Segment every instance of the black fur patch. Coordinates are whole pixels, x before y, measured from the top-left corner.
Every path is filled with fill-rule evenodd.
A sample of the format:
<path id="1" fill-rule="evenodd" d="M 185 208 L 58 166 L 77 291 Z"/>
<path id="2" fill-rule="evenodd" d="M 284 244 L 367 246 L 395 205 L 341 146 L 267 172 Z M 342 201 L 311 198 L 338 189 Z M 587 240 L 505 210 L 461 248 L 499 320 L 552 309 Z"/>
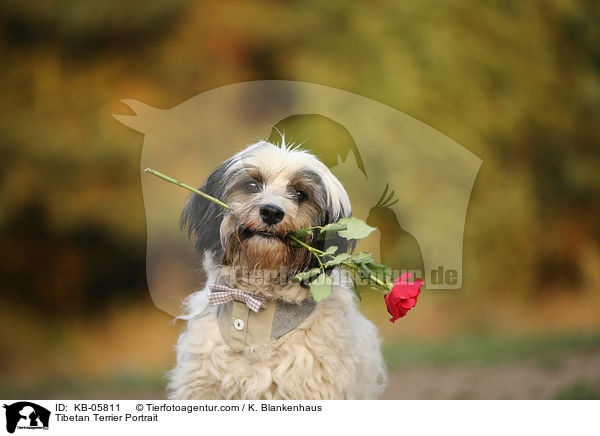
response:
<path id="1" fill-rule="evenodd" d="M 215 258 L 221 258 L 225 255 L 220 242 L 220 227 L 226 210 L 214 203 L 197 194 L 192 194 L 189 198 L 182 212 L 180 220 L 180 227 L 188 232 L 188 236 L 193 240 L 196 251 L 201 255 L 207 250 L 212 250 L 215 254 Z M 226 172 L 232 161 L 228 160 L 213 172 L 199 189 L 201 191 L 218 199 L 222 199 L 225 192 L 225 188 L 227 184 Z"/>

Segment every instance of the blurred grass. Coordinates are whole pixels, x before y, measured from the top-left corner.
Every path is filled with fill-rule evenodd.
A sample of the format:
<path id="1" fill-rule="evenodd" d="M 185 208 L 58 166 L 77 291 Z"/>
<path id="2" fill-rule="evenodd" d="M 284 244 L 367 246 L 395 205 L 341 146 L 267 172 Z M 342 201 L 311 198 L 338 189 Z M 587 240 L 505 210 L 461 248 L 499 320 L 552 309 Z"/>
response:
<path id="1" fill-rule="evenodd" d="M 65 377 L 49 378 L 33 385 L 28 385 L 0 384 L 0 398 L 28 398 L 87 399 L 129 399 L 132 394 L 138 398 L 151 399 L 164 397 L 166 382 L 164 373 L 121 372 L 109 375 L 101 378 Z"/>
<path id="2" fill-rule="evenodd" d="M 595 351 L 600 350 L 600 333 L 565 333 L 557 335 L 551 335 L 520 337 L 506 337 L 482 334 L 471 334 L 444 341 L 413 341 L 405 340 L 401 342 L 387 343 L 383 346 L 384 359 L 391 370 L 401 367 L 424 365 L 448 366 L 470 364 L 491 365 L 530 359 L 544 368 L 550 368 L 556 364 L 557 360 L 569 353 Z"/>
<path id="3" fill-rule="evenodd" d="M 600 388 L 594 387 L 585 382 L 580 381 L 569 385 L 564 388 L 556 395 L 555 399 L 562 400 L 600 400 Z"/>
<path id="4" fill-rule="evenodd" d="M 507 364 L 532 365 L 542 372 L 551 372 L 559 367 L 568 356 L 600 353 L 600 333 L 587 334 L 572 333 L 567 334 L 521 337 L 505 337 L 486 334 L 476 335 L 464 335 L 448 340 L 426 341 L 405 341 L 385 344 L 383 350 L 384 358 L 391 374 L 401 373 L 403 369 L 428 368 L 463 368 L 466 372 L 476 367 L 499 368 Z M 5 378 L 0 384 L 0 398 L 110 398 L 121 399 L 164 398 L 166 383 L 165 373 L 168 369 L 166 361 L 164 371 L 154 371 L 114 370 L 99 377 L 62 375 L 45 379 L 40 382 L 15 384 Z M 599 392 L 595 384 L 582 380 L 577 382 L 568 384 L 556 394 L 556 399 L 597 399 Z"/>

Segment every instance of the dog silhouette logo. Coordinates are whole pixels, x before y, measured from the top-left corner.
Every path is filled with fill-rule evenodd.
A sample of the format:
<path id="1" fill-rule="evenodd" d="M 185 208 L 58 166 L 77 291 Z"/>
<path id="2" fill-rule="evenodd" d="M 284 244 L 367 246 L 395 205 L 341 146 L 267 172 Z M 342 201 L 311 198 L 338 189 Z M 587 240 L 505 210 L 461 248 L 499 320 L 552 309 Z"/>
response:
<path id="1" fill-rule="evenodd" d="M 32 402 L 21 401 L 8 405 L 2 405 L 6 410 L 6 430 L 10 433 L 14 433 L 16 429 L 48 429 L 51 412 L 45 408 Z"/>

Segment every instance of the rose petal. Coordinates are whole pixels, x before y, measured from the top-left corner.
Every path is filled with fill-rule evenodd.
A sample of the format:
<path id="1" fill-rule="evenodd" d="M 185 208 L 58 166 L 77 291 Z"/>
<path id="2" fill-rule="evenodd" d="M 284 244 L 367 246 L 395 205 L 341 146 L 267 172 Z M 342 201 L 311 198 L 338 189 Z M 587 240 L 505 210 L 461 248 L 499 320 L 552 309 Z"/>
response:
<path id="1" fill-rule="evenodd" d="M 404 285 L 408 283 L 408 278 L 409 280 L 412 276 L 412 273 L 406 272 L 403 274 L 395 280 L 394 281 L 394 285 Z"/>
<path id="2" fill-rule="evenodd" d="M 404 273 L 396 279 L 395 284 L 396 282 L 397 281 L 402 281 L 406 282 L 412 277 L 412 273 L 408 272 L 406 272 Z"/>
<path id="3" fill-rule="evenodd" d="M 392 315 L 391 322 L 395 322 L 396 320 L 405 316 L 409 310 L 415 306 L 417 302 L 417 298 L 420 292 L 423 281 L 420 279 L 416 279 L 412 282 L 406 281 L 413 275 L 407 272 L 403 274 L 395 280 L 391 292 L 384 296 L 388 312 Z"/>
<path id="4" fill-rule="evenodd" d="M 420 290 L 420 286 L 416 286 L 411 283 L 404 285 L 398 284 L 392 288 L 392 294 L 397 297 L 400 296 L 404 298 L 415 297 L 419 294 Z"/>
<path id="5" fill-rule="evenodd" d="M 416 305 L 416 298 L 409 298 L 411 299 L 407 299 L 400 302 L 399 305 L 401 308 L 406 310 L 410 309 Z"/>

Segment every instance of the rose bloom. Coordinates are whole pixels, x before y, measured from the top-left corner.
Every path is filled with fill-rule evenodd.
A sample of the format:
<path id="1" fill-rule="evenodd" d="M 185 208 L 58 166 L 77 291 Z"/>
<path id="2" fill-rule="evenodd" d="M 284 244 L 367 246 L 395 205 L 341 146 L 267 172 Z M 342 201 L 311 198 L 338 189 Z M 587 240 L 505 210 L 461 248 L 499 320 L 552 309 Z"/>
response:
<path id="1" fill-rule="evenodd" d="M 412 274 L 408 272 L 403 274 L 394 281 L 394 285 L 391 291 L 385 295 L 385 300 L 388 312 L 392 315 L 391 322 L 394 322 L 398 319 L 405 316 L 409 309 L 415 306 L 423 282 L 421 279 L 417 279 L 412 282 L 407 282 L 412 276 Z"/>

